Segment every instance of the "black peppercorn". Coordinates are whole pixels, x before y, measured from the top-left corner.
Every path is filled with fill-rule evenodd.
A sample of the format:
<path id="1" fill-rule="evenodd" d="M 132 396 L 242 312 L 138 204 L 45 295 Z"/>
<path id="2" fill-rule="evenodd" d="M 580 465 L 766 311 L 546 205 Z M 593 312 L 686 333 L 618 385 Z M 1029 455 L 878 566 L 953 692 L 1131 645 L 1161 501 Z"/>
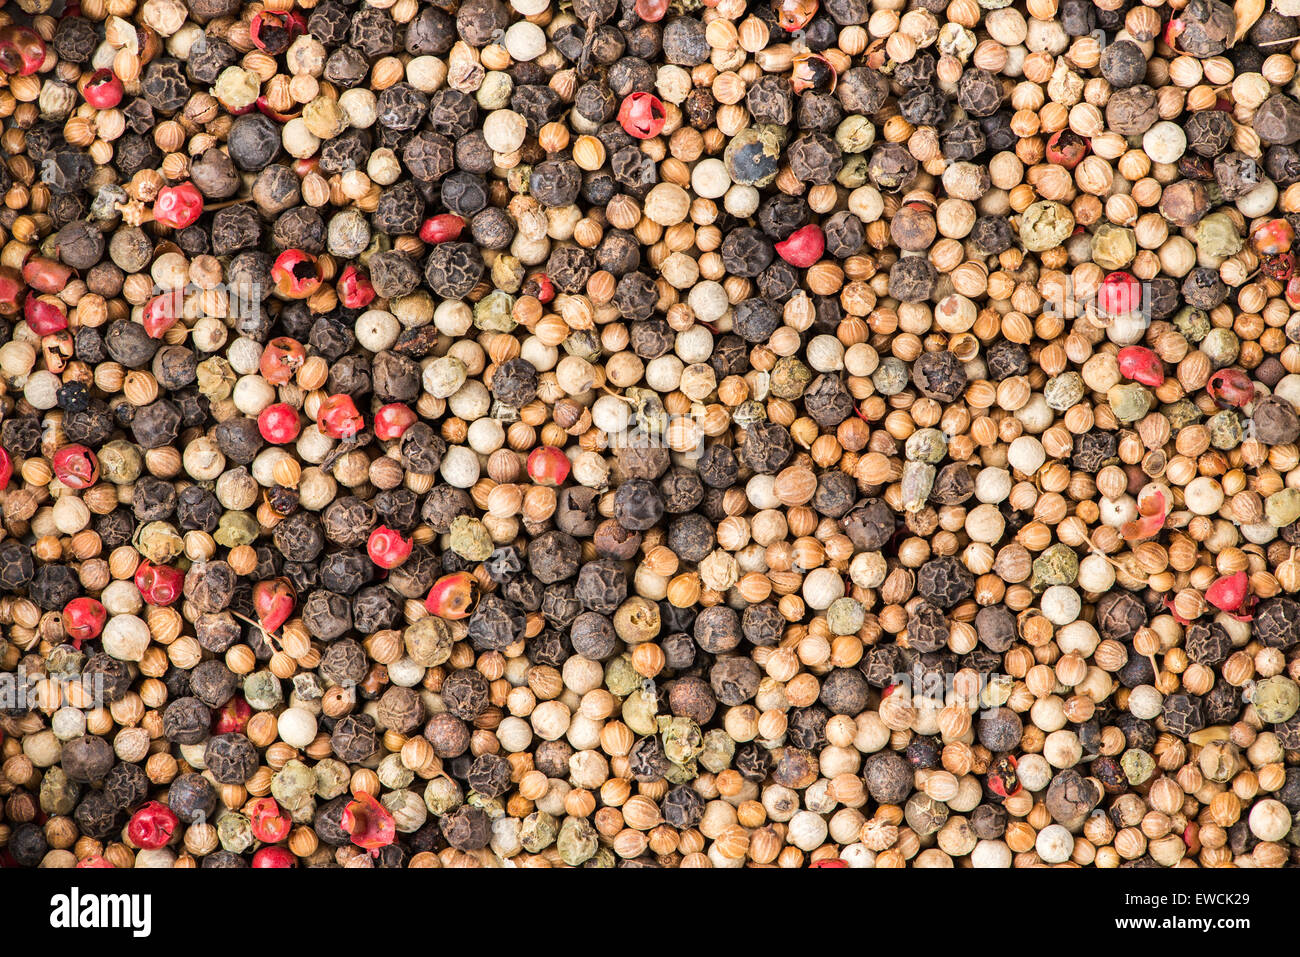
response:
<path id="1" fill-rule="evenodd" d="M 725 268 L 731 274 L 748 278 L 754 278 L 773 261 L 775 254 L 773 247 L 760 230 L 749 227 L 740 227 L 729 232 L 724 238 L 719 251 Z M 749 339 L 744 332 L 737 329 L 739 333 Z"/>
<path id="2" fill-rule="evenodd" d="M 741 447 L 741 459 L 753 471 L 766 474 L 775 474 L 784 466 L 793 452 L 793 443 L 788 429 L 778 423 L 763 421 L 750 426 L 744 430 L 744 441 Z"/>
<path id="3" fill-rule="evenodd" d="M 425 281 L 433 292 L 447 299 L 464 299 L 474 288 L 483 276 L 486 268 L 477 247 L 470 243 L 448 242 L 435 246 L 429 257 L 425 269 Z"/>

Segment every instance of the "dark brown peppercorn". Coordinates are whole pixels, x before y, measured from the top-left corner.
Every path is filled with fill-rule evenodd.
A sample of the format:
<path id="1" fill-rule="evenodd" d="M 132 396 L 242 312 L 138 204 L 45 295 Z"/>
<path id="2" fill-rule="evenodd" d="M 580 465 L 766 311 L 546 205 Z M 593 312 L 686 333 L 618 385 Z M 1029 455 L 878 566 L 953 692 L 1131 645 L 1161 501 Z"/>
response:
<path id="1" fill-rule="evenodd" d="M 223 784 L 243 784 L 258 768 L 258 752 L 250 740 L 242 733 L 232 732 L 208 738 L 204 753 L 204 762 L 208 771 L 217 782 Z"/>
<path id="2" fill-rule="evenodd" d="M 772 422 L 758 422 L 744 430 L 745 440 L 741 447 L 741 457 L 745 464 L 755 472 L 767 474 L 774 474 L 780 470 L 789 459 L 793 451 L 793 445 L 789 431 L 782 425 Z"/>
<path id="3" fill-rule="evenodd" d="M 976 731 L 980 744 L 993 753 L 1002 753 L 1010 751 L 1018 747 L 1023 733 L 1023 725 L 1020 717 L 1008 707 L 998 707 L 981 712 L 976 723 Z"/>
<path id="4" fill-rule="evenodd" d="M 190 745 L 202 742 L 209 736 L 209 728 L 211 721 L 211 713 L 208 707 L 196 697 L 183 697 L 170 702 L 163 713 L 163 732 L 167 740 L 180 744 Z"/>
<path id="5" fill-rule="evenodd" d="M 505 362 L 494 371 L 491 383 L 492 393 L 495 398 L 504 405 L 517 409 L 531 402 L 537 394 L 538 384 L 538 374 L 536 368 L 525 359 L 515 358 Z"/>
<path id="6" fill-rule="evenodd" d="M 525 617 L 521 609 L 502 597 L 490 594 L 481 599 L 469 621 L 468 636 L 475 649 L 481 651 L 502 650 L 523 637 L 525 628 Z"/>
<path id="7" fill-rule="evenodd" d="M 1300 641 L 1300 603 L 1283 595 L 1260 602 L 1252 627 L 1253 635 L 1267 647 L 1287 650 Z"/>

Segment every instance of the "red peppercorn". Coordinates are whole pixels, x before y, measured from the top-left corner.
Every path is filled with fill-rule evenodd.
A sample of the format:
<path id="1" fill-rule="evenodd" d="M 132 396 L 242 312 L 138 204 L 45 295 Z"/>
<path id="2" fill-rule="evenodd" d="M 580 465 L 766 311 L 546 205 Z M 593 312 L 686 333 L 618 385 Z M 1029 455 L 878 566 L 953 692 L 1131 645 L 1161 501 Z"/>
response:
<path id="1" fill-rule="evenodd" d="M 1296 260 L 1294 255 L 1288 252 L 1270 256 L 1262 256 L 1260 264 L 1260 272 L 1266 276 L 1282 282 L 1288 281 L 1295 274 Z"/>
<path id="2" fill-rule="evenodd" d="M 254 608 L 262 628 L 268 632 L 273 632 L 288 620 L 296 605 L 296 594 L 292 584 L 288 578 L 280 577 L 255 583 L 253 590 L 253 598 Z"/>
<path id="3" fill-rule="evenodd" d="M 1300 278 L 1293 277 L 1287 281 L 1285 289 L 1285 297 L 1288 304 L 1294 309 L 1300 309 Z"/>
<path id="4" fill-rule="evenodd" d="M 786 239 L 774 245 L 775 250 L 786 262 L 798 268 L 809 268 L 821 258 L 825 249 L 825 237 L 820 227 L 814 224 L 809 224 L 797 230 Z"/>
<path id="5" fill-rule="evenodd" d="M 156 221 L 175 229 L 182 229 L 195 223 L 204 210 L 204 203 L 202 195 L 192 182 L 185 182 L 174 186 L 161 188 L 154 202 L 153 213 Z"/>
<path id="6" fill-rule="evenodd" d="M 1117 361 L 1120 374 L 1126 378 L 1155 388 L 1163 384 L 1165 377 L 1162 362 L 1152 350 L 1139 346 L 1128 346 L 1119 351 Z"/>
<path id="7" fill-rule="evenodd" d="M 96 109 L 105 110 L 118 106 L 124 95 L 124 88 L 121 80 L 109 68 L 101 68 L 94 73 L 82 88 L 82 94 L 88 104 Z"/>
<path id="8" fill-rule="evenodd" d="M 636 14 L 645 22 L 659 22 L 666 15 L 669 5 L 668 0 L 636 0 L 635 9 Z"/>
<path id="9" fill-rule="evenodd" d="M 522 290 L 525 295 L 531 295 L 544 305 L 551 302 L 556 295 L 553 283 L 545 273 L 540 272 L 530 275 L 525 281 Z"/>
<path id="10" fill-rule="evenodd" d="M 364 420 L 356 408 L 354 401 L 350 395 L 339 394 L 328 397 L 320 405 L 317 416 L 317 425 L 321 432 L 328 437 L 338 439 L 347 439 L 353 437 L 364 428 Z"/>
<path id="11" fill-rule="evenodd" d="M 157 849 L 166 845 L 171 839 L 179 823 L 177 816 L 169 807 L 157 801 L 150 801 L 137 810 L 130 820 L 127 830 L 128 837 L 133 844 L 142 849 Z"/>
<path id="12" fill-rule="evenodd" d="M 391 569 L 401 565 L 410 555 L 413 545 L 413 540 L 402 536 L 399 532 L 381 524 L 371 532 L 367 542 L 367 552 L 372 562 L 383 569 Z"/>
<path id="13" fill-rule="evenodd" d="M 13 476 L 13 461 L 6 449 L 0 446 L 0 491 L 7 489 Z"/>
<path id="14" fill-rule="evenodd" d="M 252 709 L 242 697 L 236 695 L 218 710 L 214 716 L 211 732 L 214 735 L 243 732 L 252 716 Z"/>
<path id="15" fill-rule="evenodd" d="M 382 440 L 399 439 L 407 429 L 417 421 L 417 416 L 405 403 L 391 403 L 382 407 L 375 413 L 374 422 L 374 430 L 376 437 Z"/>
<path id="16" fill-rule="evenodd" d="M 478 590 L 478 581 L 469 572 L 458 572 L 441 577 L 433 584 L 424 606 L 429 613 L 448 620 L 458 620 L 468 617 L 476 599 Z"/>
<path id="17" fill-rule="evenodd" d="M 988 786 L 991 791 L 1004 798 L 1014 796 L 1022 791 L 1022 786 L 1018 780 L 1017 770 L 1018 762 L 1014 756 L 1006 755 L 995 762 L 988 772 Z"/>
<path id="18" fill-rule="evenodd" d="M 814 869 L 829 868 L 837 869 L 850 867 L 848 863 L 842 859 L 837 858 L 827 859 L 815 862 L 809 866 Z"/>
<path id="19" fill-rule="evenodd" d="M 527 461 L 527 472 L 535 484 L 553 487 L 561 485 L 567 478 L 571 469 L 570 461 L 561 449 L 551 446 L 541 446 L 531 452 Z"/>
<path id="20" fill-rule="evenodd" d="M 355 794 L 355 799 L 346 806 L 341 817 L 341 828 L 352 836 L 352 843 L 376 853 L 379 848 L 392 844 L 396 836 L 394 816 L 372 795 L 362 790 Z"/>
<path id="21" fill-rule="evenodd" d="M 0 71 L 11 76 L 15 75 L 28 76 L 37 72 L 43 64 L 46 56 L 46 46 L 39 34 L 29 28 L 10 24 L 0 28 Z"/>
<path id="22" fill-rule="evenodd" d="M 1113 317 L 1126 314 L 1136 310 L 1141 306 L 1142 290 L 1140 282 L 1128 272 L 1118 271 L 1109 274 L 1104 278 L 1097 294 L 1097 308 L 1104 315 Z"/>
<path id="23" fill-rule="evenodd" d="M 25 287 L 25 283 L 19 271 L 11 267 L 5 266 L 0 266 L 0 315 L 9 316 L 15 315 L 19 310 L 19 298 Z"/>
<path id="24" fill-rule="evenodd" d="M 84 445 L 72 444 L 59 449 L 53 456 L 52 463 L 55 476 L 61 483 L 71 489 L 82 490 L 93 486 L 99 477 L 99 466 L 95 453 Z"/>
<path id="25" fill-rule="evenodd" d="M 300 115 L 300 112 L 288 113 L 283 113 L 272 108 L 265 95 L 258 97 L 255 103 L 256 108 L 264 115 L 278 123 L 285 123 L 294 118 Z"/>
<path id="26" fill-rule="evenodd" d="M 268 342 L 259 361 L 259 372 L 269 384 L 278 386 L 288 383 L 305 362 L 306 356 L 304 347 L 294 339 L 287 337 L 277 337 Z"/>
<path id="27" fill-rule="evenodd" d="M 1263 255 L 1276 255 L 1289 251 L 1295 239 L 1294 229 L 1288 221 L 1280 218 L 1260 222 L 1250 233 L 1250 239 L 1255 251 Z"/>
<path id="28" fill-rule="evenodd" d="M 774 0 L 773 7 L 777 15 L 779 25 L 788 32 L 792 32 L 803 29 L 811 21 L 818 11 L 819 5 L 818 0 Z"/>
<path id="29" fill-rule="evenodd" d="M 141 562 L 134 575 L 134 581 L 142 596 L 148 604 L 158 606 L 168 606 L 176 602 L 182 595 L 184 575 L 177 569 L 167 565 L 158 565 L 146 560 Z"/>
<path id="30" fill-rule="evenodd" d="M 1247 405 L 1255 398 L 1255 386 L 1245 373 L 1237 369 L 1221 369 L 1212 375 L 1207 384 L 1207 391 L 1221 407 L 1241 408 Z"/>
<path id="31" fill-rule="evenodd" d="M 285 403 L 275 403 L 265 408 L 258 416 L 259 432 L 266 441 L 275 445 L 283 445 L 294 441 L 299 436 L 300 426 L 297 410 Z"/>
<path id="32" fill-rule="evenodd" d="M 292 822 L 288 815 L 283 813 L 275 799 L 271 797 L 263 797 L 255 800 L 244 810 L 249 819 L 253 835 L 260 841 L 269 844 L 274 844 L 285 839 L 291 830 Z"/>
<path id="33" fill-rule="evenodd" d="M 76 647 L 80 648 L 81 642 L 94 639 L 100 635 L 107 620 L 107 612 L 102 603 L 93 598 L 82 596 L 73 599 L 66 604 L 62 613 L 64 631 Z"/>
<path id="34" fill-rule="evenodd" d="M 40 336 L 50 335 L 68 328 L 68 320 L 64 309 L 58 304 L 28 293 L 24 305 L 24 318 L 32 332 Z"/>
<path id="35" fill-rule="evenodd" d="M 345 308 L 354 309 L 362 309 L 369 305 L 376 297 L 376 293 L 369 279 L 364 275 L 353 265 L 348 265 L 344 270 L 337 284 L 337 292 L 340 302 Z"/>
<path id="36" fill-rule="evenodd" d="M 666 120 L 666 112 L 662 103 L 655 95 L 646 92 L 638 91 L 629 94 L 623 101 L 618 114 L 618 121 L 627 134 L 639 139 L 648 139 L 658 135 L 663 130 Z"/>
<path id="37" fill-rule="evenodd" d="M 821 93 L 832 93 L 837 85 L 837 73 L 827 58 L 818 53 L 804 53 L 794 57 L 791 84 L 795 94 L 810 91 Z"/>
<path id="38" fill-rule="evenodd" d="M 306 299 L 318 290 L 322 282 L 319 265 L 315 256 L 300 249 L 289 249 L 279 254 L 272 267 L 271 274 L 277 293 L 289 299 Z"/>
<path id="39" fill-rule="evenodd" d="M 142 323 L 148 336 L 157 339 L 161 338 L 168 329 L 175 325 L 183 311 L 184 296 L 183 289 L 178 288 L 155 296 L 146 303 L 142 315 Z"/>
<path id="40" fill-rule="evenodd" d="M 1220 577 L 1206 590 L 1205 597 L 1210 604 L 1223 611 L 1235 611 L 1240 608 L 1246 597 L 1249 587 L 1249 577 L 1244 570 L 1231 575 Z"/>
<path id="41" fill-rule="evenodd" d="M 437 215 L 425 220 L 419 231 L 419 237 L 424 243 L 435 244 L 452 241 L 459 238 L 466 222 L 456 214 L 446 213 Z"/>
<path id="42" fill-rule="evenodd" d="M 75 868 L 100 869 L 113 869 L 114 865 L 101 856 L 95 855 L 83 859 L 77 862 Z"/>
<path id="43" fill-rule="evenodd" d="M 60 293 L 72 278 L 72 270 L 67 266 L 41 256 L 31 256 L 22 267 L 22 278 L 33 288 L 40 292 L 51 293 Z"/>
<path id="44" fill-rule="evenodd" d="M 274 56 L 284 53 L 295 39 L 306 31 L 306 21 L 298 11 L 279 12 L 263 10 L 253 16 L 249 31 L 250 39 L 257 48 Z"/>
<path id="45" fill-rule="evenodd" d="M 1068 128 L 1056 132 L 1048 141 L 1045 154 L 1048 161 L 1062 166 L 1072 171 L 1090 151 L 1090 144 L 1088 140 Z"/>
<path id="46" fill-rule="evenodd" d="M 296 867 L 296 860 L 293 854 L 285 848 L 278 846 L 268 846 L 260 849 L 254 854 L 251 866 L 255 868 L 277 868 L 284 869 Z"/>

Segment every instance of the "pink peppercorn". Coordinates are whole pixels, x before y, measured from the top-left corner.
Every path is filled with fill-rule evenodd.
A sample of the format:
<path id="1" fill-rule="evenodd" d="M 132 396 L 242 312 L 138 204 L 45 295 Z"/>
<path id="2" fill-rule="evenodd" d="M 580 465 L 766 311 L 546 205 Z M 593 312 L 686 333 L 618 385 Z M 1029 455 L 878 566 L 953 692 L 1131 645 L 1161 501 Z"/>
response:
<path id="1" fill-rule="evenodd" d="M 784 261 L 797 268 L 808 268 L 815 264 L 823 255 L 825 247 L 825 237 L 820 227 L 814 224 L 809 224 L 797 230 L 785 240 L 775 244 L 774 248 Z"/>

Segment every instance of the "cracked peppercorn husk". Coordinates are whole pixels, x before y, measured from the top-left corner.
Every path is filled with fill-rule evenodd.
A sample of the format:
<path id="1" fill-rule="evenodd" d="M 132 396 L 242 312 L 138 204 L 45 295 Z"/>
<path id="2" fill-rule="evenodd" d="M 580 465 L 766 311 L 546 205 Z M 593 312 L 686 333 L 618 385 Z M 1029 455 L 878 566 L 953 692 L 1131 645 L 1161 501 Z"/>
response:
<path id="1" fill-rule="evenodd" d="M 1295 444 L 1300 438 L 1299 153 L 1294 4 L 1025 2 L 760 4 L 518 0 L 242 5 L 235 0 L 52 5 L 23 0 L 0 27 L 0 494 L 0 668 L 40 675 L 60 704 L 0 708 L 0 855 L 19 866 L 667 866 L 1282 866 L 1294 863 L 1300 617 Z M 131 819 L 156 800 L 182 822 L 160 849 L 123 838 Z M 293 827 L 277 842 L 259 836 L 267 795 Z M 357 826 L 372 796 L 394 828 Z"/>

